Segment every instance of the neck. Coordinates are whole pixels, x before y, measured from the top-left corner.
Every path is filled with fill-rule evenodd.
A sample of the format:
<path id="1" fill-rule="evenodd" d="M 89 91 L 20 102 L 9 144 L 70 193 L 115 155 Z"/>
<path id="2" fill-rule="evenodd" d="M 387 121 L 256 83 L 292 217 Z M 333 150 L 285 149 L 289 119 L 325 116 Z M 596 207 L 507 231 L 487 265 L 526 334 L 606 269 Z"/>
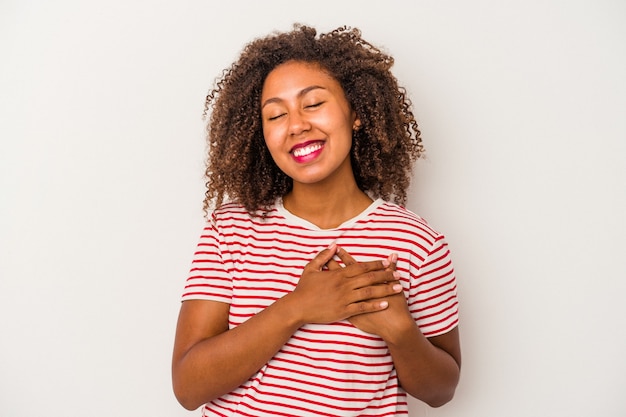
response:
<path id="1" fill-rule="evenodd" d="M 371 204 L 372 200 L 352 182 L 333 187 L 319 184 L 294 184 L 293 190 L 283 197 L 283 204 L 286 209 L 295 215 L 308 221 L 323 229 L 335 228 L 359 214 Z"/>

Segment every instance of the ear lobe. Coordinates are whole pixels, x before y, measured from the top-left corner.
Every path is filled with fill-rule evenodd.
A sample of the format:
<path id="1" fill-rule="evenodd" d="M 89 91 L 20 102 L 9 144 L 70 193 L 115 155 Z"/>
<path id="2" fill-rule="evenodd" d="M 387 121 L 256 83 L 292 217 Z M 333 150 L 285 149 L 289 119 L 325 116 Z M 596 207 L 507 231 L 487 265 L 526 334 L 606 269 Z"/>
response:
<path id="1" fill-rule="evenodd" d="M 355 131 L 357 131 L 359 130 L 361 126 L 361 122 L 360 119 L 356 118 L 353 124 L 353 128 L 351 128 Z"/>

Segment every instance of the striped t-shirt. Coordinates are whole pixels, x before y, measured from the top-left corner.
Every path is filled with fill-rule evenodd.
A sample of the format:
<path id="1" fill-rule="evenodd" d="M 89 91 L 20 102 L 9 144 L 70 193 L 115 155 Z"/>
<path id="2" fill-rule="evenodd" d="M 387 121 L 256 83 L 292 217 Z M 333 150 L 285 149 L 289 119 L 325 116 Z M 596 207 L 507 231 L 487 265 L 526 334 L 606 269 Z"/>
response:
<path id="1" fill-rule="evenodd" d="M 458 309 L 455 278 L 448 247 L 443 236 L 432 229 L 422 218 L 400 206 L 378 199 L 359 215 L 334 229 L 324 230 L 288 212 L 279 201 L 264 218 L 250 216 L 241 205 L 227 204 L 214 211 L 201 236 L 184 291 L 183 300 L 200 299 L 230 303 L 229 327 L 234 328 L 295 288 L 306 264 L 334 241 L 359 261 L 383 260 L 394 252 L 398 254 L 397 268 L 410 311 L 423 334 L 430 337 L 448 332 L 458 324 Z M 302 326 L 272 359 L 245 383 L 230 393 L 203 406 L 203 416 L 391 416 L 408 414 L 406 394 L 400 387 L 388 348 L 381 338 L 361 331 L 347 321 L 328 324 L 310 324 Z"/>

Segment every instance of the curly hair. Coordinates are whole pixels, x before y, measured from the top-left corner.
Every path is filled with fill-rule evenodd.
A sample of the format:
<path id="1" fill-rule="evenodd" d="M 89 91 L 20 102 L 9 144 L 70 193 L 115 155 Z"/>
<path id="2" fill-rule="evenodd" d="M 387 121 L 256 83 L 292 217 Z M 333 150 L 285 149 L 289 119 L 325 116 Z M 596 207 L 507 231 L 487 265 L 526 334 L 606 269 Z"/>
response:
<path id="1" fill-rule="evenodd" d="M 254 40 L 245 47 L 238 60 L 219 77 L 206 98 L 204 115 L 210 114 L 207 130 L 208 153 L 204 207 L 205 214 L 213 202 L 217 207 L 227 199 L 240 203 L 251 213 L 265 210 L 292 189 L 292 180 L 278 168 L 266 147 L 262 131 L 261 106 L 261 94 L 265 79 L 274 68 L 288 61 L 297 61 L 316 64 L 339 82 L 351 107 L 361 122 L 360 128 L 354 132 L 351 154 L 351 160 L 357 186 L 369 195 L 404 204 L 414 161 L 424 152 L 420 132 L 404 88 L 399 86 L 390 70 L 394 62 L 393 58 L 363 39 L 360 30 L 344 26 L 318 36 L 314 28 L 296 24 L 292 31 L 274 34 Z"/>

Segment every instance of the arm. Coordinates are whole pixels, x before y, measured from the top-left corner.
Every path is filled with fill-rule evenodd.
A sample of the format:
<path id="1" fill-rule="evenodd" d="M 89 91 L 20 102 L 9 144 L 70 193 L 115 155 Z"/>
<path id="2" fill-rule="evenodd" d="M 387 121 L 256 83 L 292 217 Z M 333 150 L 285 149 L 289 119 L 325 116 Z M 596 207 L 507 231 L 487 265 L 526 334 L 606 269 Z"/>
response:
<path id="1" fill-rule="evenodd" d="M 452 399 L 460 377 L 461 355 L 458 326 L 443 335 L 430 338 L 426 338 L 421 332 L 413 319 L 409 316 L 410 320 L 397 320 L 395 328 L 388 328 L 383 337 L 388 346 L 395 365 L 401 386 L 412 396 L 425 402 L 433 407 L 441 406 Z M 394 304 L 407 304 L 402 296 L 395 296 Z"/>
<path id="2" fill-rule="evenodd" d="M 445 334 L 428 339 L 423 335 L 409 311 L 404 295 L 400 293 L 386 298 L 390 306 L 382 311 L 350 317 L 350 322 L 363 331 L 380 336 L 387 344 L 396 369 L 399 381 L 404 390 L 412 396 L 425 402 L 433 407 L 441 406 L 452 399 L 460 377 L 461 353 L 458 328 L 453 329 Z M 338 249 L 338 255 L 345 265 L 352 265 L 357 263 L 344 249 Z M 394 270 L 397 259 L 395 254 L 390 257 L 390 270 Z M 341 268 L 332 260 L 328 266 L 333 269 Z"/>
<path id="3" fill-rule="evenodd" d="M 263 366 L 282 346 L 299 327 L 294 315 L 290 314 L 288 303 L 278 301 L 232 330 L 228 330 L 228 317 L 229 305 L 224 303 L 200 300 L 190 300 L 182 303 L 177 326 L 172 365 L 172 375 L 174 391 L 178 400 L 185 408 L 192 410 L 209 401 L 235 389 Z"/>
<path id="4" fill-rule="evenodd" d="M 211 301 L 196 300 L 182 302 L 176 333 L 172 365 L 172 376 L 175 395 L 184 407 L 191 410 L 231 391 L 246 381 L 272 358 L 297 329 L 306 323 L 328 323 L 344 319 L 360 313 L 378 311 L 388 306 L 379 299 L 399 292 L 390 285 L 381 285 L 393 279 L 393 271 L 388 270 L 389 263 L 378 261 L 356 264 L 348 268 L 332 271 L 322 269 L 337 251 L 334 246 L 323 251 L 306 266 L 296 289 L 237 327 L 228 330 L 228 304 Z"/>

